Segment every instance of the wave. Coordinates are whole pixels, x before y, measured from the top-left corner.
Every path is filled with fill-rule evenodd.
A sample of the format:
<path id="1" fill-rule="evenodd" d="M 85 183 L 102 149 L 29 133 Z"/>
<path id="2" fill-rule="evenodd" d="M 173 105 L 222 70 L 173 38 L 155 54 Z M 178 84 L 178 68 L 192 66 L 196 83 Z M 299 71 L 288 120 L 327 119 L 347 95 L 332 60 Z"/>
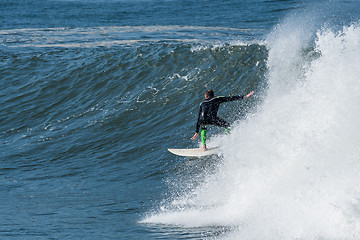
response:
<path id="1" fill-rule="evenodd" d="M 156 138 L 156 132 L 168 128 L 175 128 L 193 125 L 193 119 L 185 123 L 178 115 L 183 114 L 188 116 L 198 104 L 198 97 L 205 87 L 213 87 L 221 91 L 229 91 L 228 85 L 238 86 L 230 90 L 239 94 L 239 90 L 251 83 L 260 82 L 265 68 L 266 50 L 263 45 L 256 44 L 244 45 L 202 45 L 176 42 L 178 43 L 156 43 L 132 46 L 121 46 L 107 49 L 99 48 L 72 48 L 68 49 L 58 48 L 20 50 L 14 48 L 3 50 L 3 61 L 0 70 L 8 89 L 2 91 L 3 110 L 0 116 L 2 123 L 0 133 L 6 146 L 15 145 L 37 146 L 43 144 L 56 146 L 65 139 L 75 141 L 86 133 L 91 135 L 103 128 L 111 132 L 119 132 L 129 137 L 118 140 L 117 150 L 121 152 L 132 146 L 131 153 L 137 149 L 139 137 L 146 133 L 145 129 L 152 128 L 157 130 L 150 135 Z M 18 152 L 7 151 L 4 157 L 12 160 Z M 112 134 L 102 141 L 113 147 Z M 64 145 L 58 152 L 72 152 Z M 21 152 L 32 152 L 25 148 Z M 164 133 L 164 139 L 171 133 Z M 95 134 L 94 139 L 102 138 Z M 67 154 L 62 154 L 62 158 L 66 158 Z"/>
<path id="2" fill-rule="evenodd" d="M 319 26 L 317 22 L 305 28 L 297 27 L 303 21 L 295 17 L 288 19 L 274 29 L 267 39 L 268 56 L 267 61 L 267 90 L 257 108 L 243 120 L 238 122 L 230 136 L 219 136 L 212 142 L 222 146 L 223 156 L 213 172 L 204 173 L 202 179 L 184 179 L 172 184 L 179 191 L 160 205 L 158 210 L 144 218 L 140 223 L 165 224 L 190 228 L 210 226 L 227 226 L 233 229 L 230 233 L 226 233 L 222 236 L 227 239 L 355 239 L 360 237 L 359 207 L 360 191 L 358 186 L 360 165 L 359 160 L 360 151 L 358 131 L 359 127 L 359 83 L 360 23 L 351 23 L 340 28 Z M 182 187 L 185 183 L 191 185 L 189 189 Z"/>

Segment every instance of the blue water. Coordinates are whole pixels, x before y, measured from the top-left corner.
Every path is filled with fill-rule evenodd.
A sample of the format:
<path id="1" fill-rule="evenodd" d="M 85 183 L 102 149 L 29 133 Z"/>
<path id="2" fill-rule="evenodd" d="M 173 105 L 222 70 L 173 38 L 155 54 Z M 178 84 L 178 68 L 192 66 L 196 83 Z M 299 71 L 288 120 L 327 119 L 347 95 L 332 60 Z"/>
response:
<path id="1" fill-rule="evenodd" d="M 359 178 L 358 111 L 359 91 L 360 5 L 357 1 L 280 1 L 257 0 L 253 1 L 123 0 L 38 0 L 6 0 L 0 2 L 0 207 L 0 239 L 356 239 L 360 237 Z M 209 129 L 209 144 L 221 146 L 221 154 L 203 158 L 178 157 L 168 152 L 167 148 L 199 147 L 201 143 L 189 140 L 194 133 L 198 107 L 203 98 L 203 92 L 211 87 L 217 95 L 243 95 L 255 89 L 255 95 L 250 99 L 224 104 L 218 114 L 233 124 L 232 135 L 226 135 L 215 127 Z"/>

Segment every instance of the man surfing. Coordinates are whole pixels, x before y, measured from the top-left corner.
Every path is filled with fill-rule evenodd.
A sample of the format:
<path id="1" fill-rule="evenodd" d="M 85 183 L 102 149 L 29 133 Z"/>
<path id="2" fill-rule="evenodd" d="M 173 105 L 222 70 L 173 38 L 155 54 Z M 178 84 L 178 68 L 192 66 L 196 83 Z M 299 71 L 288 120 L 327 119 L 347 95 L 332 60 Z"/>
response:
<path id="1" fill-rule="evenodd" d="M 207 150 L 206 145 L 207 125 L 213 125 L 221 127 L 224 127 L 226 132 L 229 133 L 230 131 L 230 124 L 217 116 L 218 109 L 221 103 L 233 101 L 248 98 L 255 93 L 253 91 L 248 94 L 244 96 L 219 97 L 215 97 L 213 90 L 207 90 L 204 95 L 205 95 L 205 99 L 200 105 L 197 123 L 196 126 L 196 131 L 194 135 L 191 139 L 194 140 L 198 137 L 200 128 L 201 128 L 201 138 L 203 146 L 203 150 L 205 151 Z"/>

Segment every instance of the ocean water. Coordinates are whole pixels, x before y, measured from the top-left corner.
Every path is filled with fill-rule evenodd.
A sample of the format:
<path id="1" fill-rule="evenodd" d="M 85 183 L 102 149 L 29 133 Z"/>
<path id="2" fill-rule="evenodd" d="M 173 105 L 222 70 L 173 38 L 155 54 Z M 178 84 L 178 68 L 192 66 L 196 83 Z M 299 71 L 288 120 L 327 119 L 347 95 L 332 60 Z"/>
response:
<path id="1" fill-rule="evenodd" d="M 2 0 L 0 4 L 0 215 L 0 239 L 277 239 L 360 239 L 360 134 L 360 106 L 360 1 L 292 1 L 246 0 L 242 1 L 184 0 Z M 211 88 L 218 95 L 242 95 L 254 90 L 256 94 L 249 99 L 223 104 L 218 114 L 232 123 L 232 134 L 226 135 L 216 127 L 209 128 L 209 146 L 220 146 L 221 154 L 202 158 L 186 158 L 173 155 L 166 149 L 199 147 L 201 142 L 189 140 L 194 133 L 198 108 L 205 90 Z"/>

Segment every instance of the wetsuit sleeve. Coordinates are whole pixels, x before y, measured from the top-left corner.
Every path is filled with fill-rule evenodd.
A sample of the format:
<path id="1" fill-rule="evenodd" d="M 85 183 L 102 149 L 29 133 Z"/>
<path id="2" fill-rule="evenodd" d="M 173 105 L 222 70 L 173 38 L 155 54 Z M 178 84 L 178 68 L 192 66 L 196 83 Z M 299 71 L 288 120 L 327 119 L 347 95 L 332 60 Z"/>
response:
<path id="1" fill-rule="evenodd" d="M 244 99 L 245 96 L 232 96 L 228 97 L 218 97 L 219 104 L 220 103 L 234 101 L 242 99 Z"/>
<path id="2" fill-rule="evenodd" d="M 202 110 L 202 105 L 200 105 L 199 108 L 198 119 L 197 120 L 196 127 L 196 131 L 194 132 L 199 133 L 200 125 L 200 118 Z"/>

